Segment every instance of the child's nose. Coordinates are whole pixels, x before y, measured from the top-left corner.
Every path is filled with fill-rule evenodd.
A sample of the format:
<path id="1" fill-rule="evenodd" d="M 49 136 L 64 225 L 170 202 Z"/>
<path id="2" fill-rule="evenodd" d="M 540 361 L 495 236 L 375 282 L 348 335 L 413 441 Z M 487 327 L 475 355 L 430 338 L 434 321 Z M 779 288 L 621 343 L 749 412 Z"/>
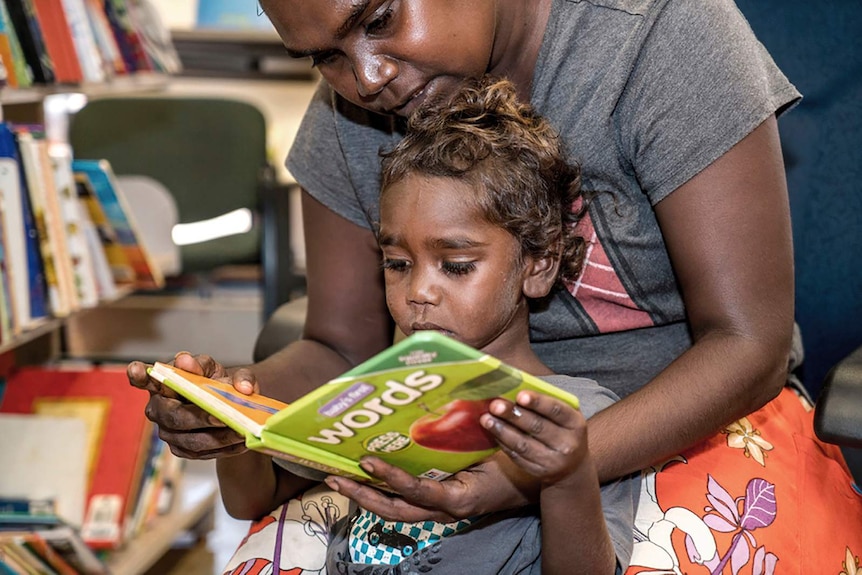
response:
<path id="1" fill-rule="evenodd" d="M 410 281 L 410 287 L 408 291 L 408 297 L 409 303 L 422 305 L 429 304 L 435 305 L 439 303 L 440 299 L 441 291 L 436 283 L 433 279 L 433 270 L 421 269 L 414 268 Z"/>

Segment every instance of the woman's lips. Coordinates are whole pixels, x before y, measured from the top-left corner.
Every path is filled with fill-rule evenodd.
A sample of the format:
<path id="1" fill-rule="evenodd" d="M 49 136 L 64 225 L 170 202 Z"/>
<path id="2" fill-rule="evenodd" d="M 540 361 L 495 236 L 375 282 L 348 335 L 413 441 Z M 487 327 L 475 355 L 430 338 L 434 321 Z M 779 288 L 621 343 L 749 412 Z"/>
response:
<path id="1" fill-rule="evenodd" d="M 401 105 L 395 108 L 393 112 L 399 116 L 408 117 L 417 109 L 422 105 L 429 95 L 429 86 L 425 85 L 423 88 L 417 91 L 406 101 Z"/>

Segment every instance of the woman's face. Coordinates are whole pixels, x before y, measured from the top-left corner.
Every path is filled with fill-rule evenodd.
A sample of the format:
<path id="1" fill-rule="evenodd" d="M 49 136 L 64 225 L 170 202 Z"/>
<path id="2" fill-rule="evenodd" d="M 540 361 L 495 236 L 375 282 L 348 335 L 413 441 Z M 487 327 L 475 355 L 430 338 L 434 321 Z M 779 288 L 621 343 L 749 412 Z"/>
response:
<path id="1" fill-rule="evenodd" d="M 479 211 L 472 188 L 464 182 L 450 178 L 410 175 L 388 187 L 382 196 L 379 237 L 382 252 L 387 303 L 389 310 L 400 329 L 407 334 L 422 330 L 435 330 L 501 358 L 518 343 L 527 342 L 528 310 L 523 288 L 532 266 L 530 259 L 521 257 L 519 241 L 502 228 L 488 222 Z"/>
<path id="2" fill-rule="evenodd" d="M 407 116 L 426 100 L 445 96 L 464 78 L 480 76 L 491 68 L 497 18 L 495 0 L 262 0 L 262 4 L 291 55 L 298 57 L 311 57 L 318 70 L 336 92 L 353 103 L 375 112 Z"/>

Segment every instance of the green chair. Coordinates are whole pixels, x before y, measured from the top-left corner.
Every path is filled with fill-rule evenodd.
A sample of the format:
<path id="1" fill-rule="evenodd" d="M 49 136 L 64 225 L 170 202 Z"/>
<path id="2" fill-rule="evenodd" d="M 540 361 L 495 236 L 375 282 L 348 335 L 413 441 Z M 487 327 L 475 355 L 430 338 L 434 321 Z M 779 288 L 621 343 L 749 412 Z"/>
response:
<path id="1" fill-rule="evenodd" d="M 237 264 L 261 264 L 263 278 L 264 318 L 302 287 L 302 279 L 294 273 L 287 228 L 289 220 L 289 191 L 275 182 L 273 167 L 267 158 L 266 121 L 258 107 L 245 101 L 217 98 L 155 96 L 151 97 L 110 97 L 93 99 L 70 119 L 69 140 L 76 158 L 103 158 L 109 160 L 117 176 L 138 175 L 151 177 L 165 186 L 176 201 L 179 224 L 208 220 L 244 207 L 252 211 L 253 225 L 250 231 L 180 247 L 183 274 L 205 275 L 219 267 Z"/>

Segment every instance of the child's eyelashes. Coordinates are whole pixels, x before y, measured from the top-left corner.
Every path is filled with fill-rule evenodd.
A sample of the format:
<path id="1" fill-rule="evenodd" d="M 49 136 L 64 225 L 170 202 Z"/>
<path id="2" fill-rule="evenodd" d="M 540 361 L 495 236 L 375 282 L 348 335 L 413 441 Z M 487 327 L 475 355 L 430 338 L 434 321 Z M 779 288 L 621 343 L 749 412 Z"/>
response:
<path id="1" fill-rule="evenodd" d="M 406 270 L 408 266 L 408 261 L 400 259 L 384 258 L 382 262 L 382 268 L 386 271 L 392 271 L 401 272 Z"/>
<path id="2" fill-rule="evenodd" d="M 444 274 L 454 276 L 465 275 L 472 272 L 476 269 L 476 262 L 463 262 L 445 261 L 440 264 L 440 269 Z M 384 258 L 382 261 L 382 267 L 383 271 L 403 272 L 407 271 L 412 265 L 409 261 L 404 259 Z"/>
<path id="3" fill-rule="evenodd" d="M 465 275 L 475 270 L 476 266 L 475 262 L 444 262 L 441 266 L 444 272 L 450 275 Z"/>

